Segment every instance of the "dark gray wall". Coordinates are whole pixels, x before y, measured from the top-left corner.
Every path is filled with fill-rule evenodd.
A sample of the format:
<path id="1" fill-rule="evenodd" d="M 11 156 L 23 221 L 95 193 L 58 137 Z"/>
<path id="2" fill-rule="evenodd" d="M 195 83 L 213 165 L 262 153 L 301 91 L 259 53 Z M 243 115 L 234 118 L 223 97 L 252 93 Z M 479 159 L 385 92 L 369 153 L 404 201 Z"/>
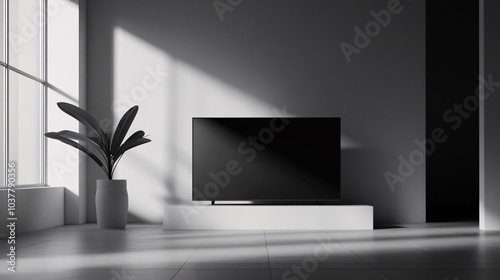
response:
<path id="1" fill-rule="evenodd" d="M 500 204 L 498 203 L 500 199 L 500 172 L 498 172 L 500 165 L 500 129 L 498 123 L 500 116 L 500 98 L 499 94 L 500 86 L 500 56 L 499 50 L 500 46 L 500 37 L 498 33 L 500 26 L 500 2 L 491 0 L 480 0 L 481 6 L 480 10 L 481 14 L 480 55 L 480 74 L 487 80 L 491 80 L 490 84 L 482 87 L 482 92 L 483 100 L 480 105 L 480 133 L 479 131 L 480 144 L 480 228 L 484 230 L 500 230 Z M 487 78 L 491 75 L 491 79 Z"/>
<path id="2" fill-rule="evenodd" d="M 388 171 L 399 176 L 398 167 L 402 158 L 408 159 L 409 153 L 418 154 L 418 148 L 413 141 L 425 139 L 425 1 L 364 0 L 360 1 L 244 1 L 230 12 L 225 12 L 221 21 L 211 1 L 159 1 L 106 0 L 88 2 L 88 109 L 98 118 L 110 117 L 113 106 L 112 93 L 119 82 L 115 80 L 113 32 L 118 27 L 199 71 L 242 92 L 250 93 L 252 98 L 271 107 L 281 108 L 286 104 L 288 111 L 301 116 L 341 116 L 344 145 L 342 152 L 342 202 L 346 204 L 368 204 L 374 206 L 376 223 L 425 222 L 425 162 L 417 165 L 411 175 L 390 188 L 383 174 Z M 391 22 L 372 38 L 369 44 L 351 57 L 352 61 L 348 63 L 339 46 L 342 41 L 353 45 L 356 25 L 361 28 L 374 19 L 370 11 L 379 11 L 398 4 L 400 13 L 392 15 Z M 190 174 L 173 174 L 173 178 L 182 176 L 187 180 L 165 180 L 153 187 L 165 192 L 164 202 L 189 203 Z M 141 106 L 141 110 L 191 110 L 188 108 L 176 108 L 176 104 L 150 104 Z M 88 221 L 95 221 L 94 186 L 89 184 Z M 131 221 L 144 221 L 140 216 L 164 210 L 157 208 L 134 214 Z M 102 176 L 100 171 L 89 165 L 89 183 Z M 185 124 L 190 115 L 176 121 Z M 175 154 L 164 154 L 175 162 Z M 171 145 L 170 139 L 163 139 L 165 145 Z M 183 94 L 166 90 L 164 94 Z M 201 109 L 192 114 L 200 115 Z"/>

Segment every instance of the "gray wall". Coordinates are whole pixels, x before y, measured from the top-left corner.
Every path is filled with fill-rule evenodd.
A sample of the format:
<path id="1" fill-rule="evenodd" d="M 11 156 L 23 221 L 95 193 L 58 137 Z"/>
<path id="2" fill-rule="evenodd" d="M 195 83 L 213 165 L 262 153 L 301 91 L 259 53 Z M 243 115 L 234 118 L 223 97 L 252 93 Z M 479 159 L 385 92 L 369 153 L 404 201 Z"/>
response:
<path id="1" fill-rule="evenodd" d="M 500 230 L 500 205 L 498 202 L 500 199 L 500 174 L 498 170 L 500 167 L 500 129 L 498 123 L 500 116 L 500 98 L 498 95 L 500 87 L 497 83 L 492 85 L 482 87 L 482 95 L 484 98 L 480 105 L 480 228 L 484 230 Z M 498 51 L 500 47 L 500 37 L 498 33 L 500 26 L 500 5 L 499 1 L 481 0 L 481 22 L 480 73 L 487 81 L 490 74 L 494 82 L 500 81 L 500 55 Z"/>
<path id="2" fill-rule="evenodd" d="M 61 187 L 37 187 L 35 188 L 25 188 L 15 189 L 16 201 L 16 209 L 15 213 L 17 218 L 16 225 L 16 233 L 24 233 L 64 225 L 64 194 L 65 188 Z M 8 224 L 7 219 L 9 215 L 8 207 L 7 203 L 3 203 L 8 201 L 8 192 L 5 188 L 0 191 L 0 201 L 2 201 L 2 208 L 0 211 L 0 218 Z M 10 229 L 5 226 L 0 227 L 0 236 L 9 236 Z"/>
<path id="3" fill-rule="evenodd" d="M 383 0 L 341 1 L 245 1 L 224 13 L 221 21 L 211 1 L 158 1 L 107 0 L 88 2 L 88 109 L 99 119 L 113 118 L 112 111 L 117 111 L 116 94 L 134 86 L 128 82 L 134 77 L 132 68 L 146 69 L 148 64 L 141 64 L 142 57 L 146 60 L 155 53 L 164 58 L 169 74 L 166 82 L 146 99 L 140 99 L 139 122 L 153 140 L 150 147 L 139 148 L 120 164 L 123 176 L 129 180 L 130 201 L 133 207 L 129 221 L 161 222 L 165 204 L 189 204 L 191 186 L 190 121 L 192 116 L 272 115 L 272 109 L 287 106 L 288 112 L 301 116 L 340 116 L 342 120 L 343 146 L 342 155 L 342 194 L 344 204 L 373 204 L 377 223 L 425 222 L 425 162 L 416 166 L 414 172 L 391 189 L 384 176 L 386 170 L 398 175 L 399 156 L 406 158 L 418 148 L 413 141 L 425 139 L 425 1 L 400 1 L 400 13 L 392 15 L 391 22 L 372 38 L 369 44 L 351 57 L 352 61 L 348 63 L 339 46 L 342 41 L 353 45 L 356 25 L 363 29 L 373 18 L 369 11 L 379 11 L 399 2 Z M 88 221 L 95 222 L 94 180 L 103 176 L 97 168 L 89 164 Z M 135 40 L 137 46 L 124 44 L 124 40 L 117 40 L 117 32 Z M 224 95 L 217 96 L 218 89 L 225 89 Z M 144 71 L 137 71 L 137 76 L 144 75 Z"/>

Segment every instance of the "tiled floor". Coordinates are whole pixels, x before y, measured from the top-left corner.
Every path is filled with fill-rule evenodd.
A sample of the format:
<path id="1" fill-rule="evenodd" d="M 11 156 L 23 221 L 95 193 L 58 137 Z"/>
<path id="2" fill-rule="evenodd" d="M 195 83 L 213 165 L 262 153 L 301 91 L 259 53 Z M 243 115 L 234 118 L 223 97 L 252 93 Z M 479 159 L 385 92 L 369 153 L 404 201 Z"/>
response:
<path id="1" fill-rule="evenodd" d="M 7 245 L 3 239 L 0 245 L 0 279 L 84 279 L 123 280 L 182 279 L 238 279 L 288 279 L 292 280 L 319 279 L 402 279 L 406 280 L 421 279 L 451 280 L 480 279 L 500 279 L 500 232 L 486 232 L 478 230 L 476 224 L 463 223 L 445 224 L 424 224 L 367 231 L 163 231 L 160 225 L 128 225 L 126 230 L 100 230 L 93 224 L 60 227 L 17 236 L 17 273 L 8 272 L 6 263 Z"/>

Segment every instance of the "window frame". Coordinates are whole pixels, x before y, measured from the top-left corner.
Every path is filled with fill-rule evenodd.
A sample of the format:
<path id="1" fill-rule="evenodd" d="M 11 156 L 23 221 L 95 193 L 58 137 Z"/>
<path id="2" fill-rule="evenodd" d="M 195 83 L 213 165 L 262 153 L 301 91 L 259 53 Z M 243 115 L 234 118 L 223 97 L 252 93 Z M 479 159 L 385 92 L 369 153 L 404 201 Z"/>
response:
<path id="1" fill-rule="evenodd" d="M 10 1 L 19 1 L 17 0 L 5 0 L 3 4 L 3 41 L 4 62 L 0 60 L 0 65 L 4 70 L 3 101 L 3 106 L 2 110 L 3 114 L 3 143 L 0 141 L 0 148 L 4 153 L 3 163 L 5 167 L 0 171 L 4 180 L 0 182 L 0 189 L 7 187 L 7 167 L 10 160 L 9 151 L 9 88 L 9 75 L 12 71 L 38 83 L 41 87 L 40 122 L 40 132 L 42 135 L 47 132 L 48 114 L 47 110 L 48 90 L 50 89 L 60 94 L 67 95 L 64 91 L 49 83 L 48 70 L 48 11 L 48 0 L 39 0 L 41 11 L 40 38 L 41 36 L 40 53 L 40 68 L 41 78 L 37 77 L 9 64 L 10 38 L 9 22 L 10 18 L 10 12 L 9 7 Z M 21 187 L 41 187 L 48 186 L 47 181 L 48 176 L 47 165 L 47 141 L 46 137 L 41 137 L 40 146 L 40 182 L 32 184 L 15 185 Z"/>

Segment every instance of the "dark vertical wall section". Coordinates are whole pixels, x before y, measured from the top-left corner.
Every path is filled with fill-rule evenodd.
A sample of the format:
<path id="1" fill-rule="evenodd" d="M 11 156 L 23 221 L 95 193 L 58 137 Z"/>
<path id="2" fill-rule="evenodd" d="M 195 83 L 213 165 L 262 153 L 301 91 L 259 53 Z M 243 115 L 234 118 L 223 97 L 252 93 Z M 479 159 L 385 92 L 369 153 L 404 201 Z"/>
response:
<path id="1" fill-rule="evenodd" d="M 479 2 L 473 0 L 454 5 L 447 1 L 427 1 L 426 10 L 426 36 L 427 40 L 426 53 L 427 58 L 426 71 L 426 130 L 427 138 L 431 138 L 434 129 L 443 129 L 448 137 L 444 142 L 436 145 L 435 151 L 429 150 L 426 169 L 427 222 L 478 219 L 479 199 L 479 171 L 478 164 L 479 160 L 478 109 L 473 99 L 468 96 L 473 96 L 478 85 L 479 65 Z"/>
<path id="2" fill-rule="evenodd" d="M 87 26 L 87 77 L 87 98 L 86 102 L 88 112 L 98 120 L 103 128 L 108 128 L 112 125 L 111 120 L 113 120 L 112 111 L 113 97 L 111 93 L 113 92 L 113 32 L 112 34 L 114 23 L 111 17 L 106 16 L 106 10 L 101 8 L 100 3 L 96 1 L 87 1 L 87 8 L 88 15 Z M 87 215 L 92 223 L 95 221 L 95 206 L 96 180 L 106 178 L 102 170 L 90 159 L 87 163 L 87 200 L 90 205 L 87 209 Z M 96 22 L 91 19 L 97 16 L 103 20 Z M 97 28 L 100 32 L 94 32 Z M 99 48 L 94 47 L 99 44 Z M 97 72 L 95 66 L 99 69 Z"/>

